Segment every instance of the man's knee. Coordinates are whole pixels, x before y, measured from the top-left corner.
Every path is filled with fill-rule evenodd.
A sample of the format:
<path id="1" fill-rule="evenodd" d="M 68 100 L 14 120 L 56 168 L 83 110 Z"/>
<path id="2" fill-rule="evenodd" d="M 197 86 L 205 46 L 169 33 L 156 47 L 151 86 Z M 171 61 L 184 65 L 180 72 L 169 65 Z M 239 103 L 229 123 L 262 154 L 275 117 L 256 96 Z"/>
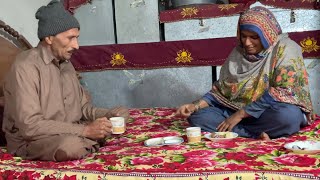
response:
<path id="1" fill-rule="evenodd" d="M 54 156 L 56 161 L 65 161 L 81 159 L 85 157 L 86 155 L 90 153 L 81 141 L 81 139 L 80 137 L 72 136 L 66 136 L 61 142 Z"/>

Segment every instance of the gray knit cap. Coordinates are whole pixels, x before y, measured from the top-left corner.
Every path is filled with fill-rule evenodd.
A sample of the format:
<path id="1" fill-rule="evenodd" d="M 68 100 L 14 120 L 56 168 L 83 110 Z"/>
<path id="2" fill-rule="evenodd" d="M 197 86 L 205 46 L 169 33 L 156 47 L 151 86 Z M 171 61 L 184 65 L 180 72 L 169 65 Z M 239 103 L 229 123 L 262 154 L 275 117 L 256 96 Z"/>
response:
<path id="1" fill-rule="evenodd" d="M 55 35 L 73 28 L 79 28 L 80 30 L 80 25 L 76 18 L 72 16 L 69 12 L 65 10 L 63 5 L 60 1 L 56 0 L 52 0 L 47 6 L 43 6 L 39 8 L 35 15 L 36 19 L 39 19 L 38 24 L 38 38 L 41 40 L 46 37 L 51 36 L 55 36 Z"/>

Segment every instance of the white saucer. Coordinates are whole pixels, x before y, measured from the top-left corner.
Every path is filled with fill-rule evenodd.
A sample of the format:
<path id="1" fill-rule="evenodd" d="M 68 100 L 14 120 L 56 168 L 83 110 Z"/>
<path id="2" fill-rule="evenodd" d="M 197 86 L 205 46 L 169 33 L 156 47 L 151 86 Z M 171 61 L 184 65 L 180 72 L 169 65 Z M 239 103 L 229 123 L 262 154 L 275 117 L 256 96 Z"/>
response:
<path id="1" fill-rule="evenodd" d="M 320 153 L 320 141 L 293 141 L 295 142 L 288 143 L 284 145 L 285 148 L 290 150 L 294 152 L 294 153 L 303 154 L 315 154 Z"/>
<path id="2" fill-rule="evenodd" d="M 176 145 L 180 144 L 184 142 L 183 138 L 176 136 L 170 136 L 166 137 L 162 137 L 149 139 L 144 142 L 145 146 L 155 146 L 172 145 Z"/>

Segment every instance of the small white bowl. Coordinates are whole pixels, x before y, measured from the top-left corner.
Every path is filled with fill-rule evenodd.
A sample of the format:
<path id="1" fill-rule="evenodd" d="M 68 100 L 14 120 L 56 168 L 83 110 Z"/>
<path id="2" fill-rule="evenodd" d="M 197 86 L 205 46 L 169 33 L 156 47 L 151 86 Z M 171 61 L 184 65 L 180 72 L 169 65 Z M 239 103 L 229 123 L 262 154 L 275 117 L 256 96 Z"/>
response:
<path id="1" fill-rule="evenodd" d="M 238 137 L 238 134 L 233 132 L 214 132 L 217 137 L 212 137 L 212 133 L 205 134 L 204 137 L 212 141 L 217 141 L 228 140 Z M 224 137 L 218 137 L 220 136 L 226 136 Z"/>

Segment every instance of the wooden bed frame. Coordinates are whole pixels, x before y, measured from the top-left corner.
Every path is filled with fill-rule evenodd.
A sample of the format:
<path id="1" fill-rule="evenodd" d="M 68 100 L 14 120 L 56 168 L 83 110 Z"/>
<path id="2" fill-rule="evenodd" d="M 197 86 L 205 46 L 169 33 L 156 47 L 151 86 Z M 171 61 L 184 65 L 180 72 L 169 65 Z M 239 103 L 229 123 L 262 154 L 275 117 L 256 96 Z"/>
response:
<path id="1" fill-rule="evenodd" d="M 4 106 L 3 87 L 3 83 L 5 75 L 8 71 L 15 57 L 19 52 L 32 48 L 32 45 L 26 40 L 24 36 L 21 35 L 11 27 L 4 22 L 0 20 L 0 129 L 0 145 L 4 145 L 5 143 L 4 133 L 2 131 L 2 126 L 3 112 Z"/>
<path id="2" fill-rule="evenodd" d="M 19 52 L 32 48 L 32 46 L 25 38 L 12 28 L 8 25 L 7 25 L 2 21 L 0 19 L 0 48 L 1 46 L 0 53 L 0 97 L 3 96 L 2 85 L 4 77 L 8 70 L 15 57 Z"/>

